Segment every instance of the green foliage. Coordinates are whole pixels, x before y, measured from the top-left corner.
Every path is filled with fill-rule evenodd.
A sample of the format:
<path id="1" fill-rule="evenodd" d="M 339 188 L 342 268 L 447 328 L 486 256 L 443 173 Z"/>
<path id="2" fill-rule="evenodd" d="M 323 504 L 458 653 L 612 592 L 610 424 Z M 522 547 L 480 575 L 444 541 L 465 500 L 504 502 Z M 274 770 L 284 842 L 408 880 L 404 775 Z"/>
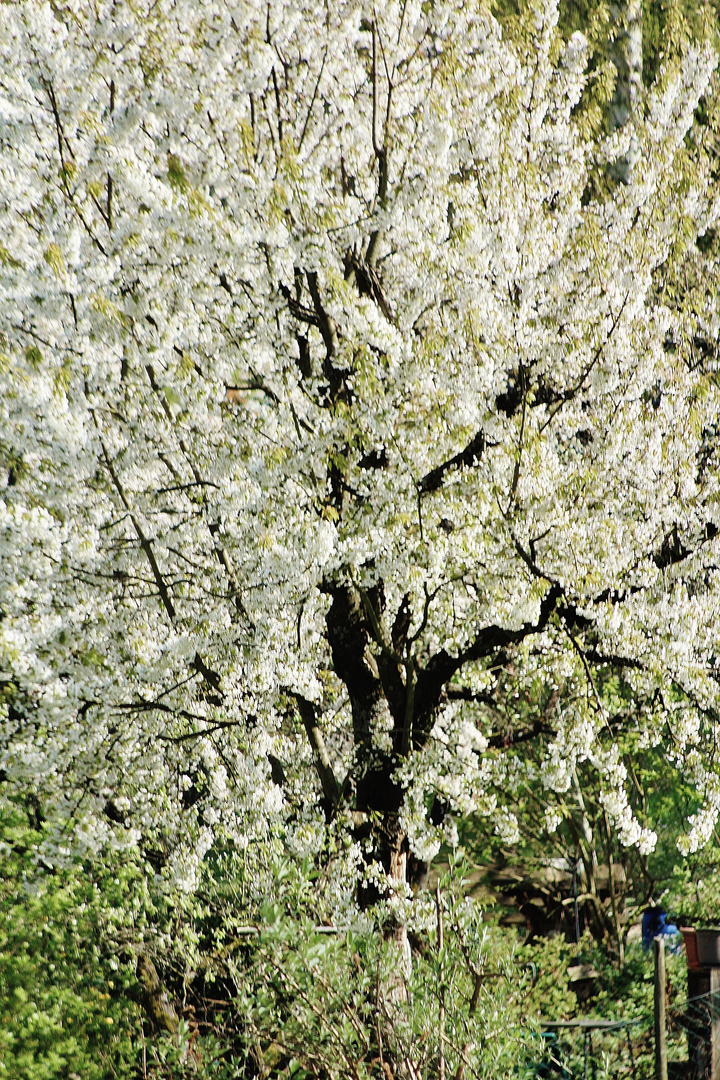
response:
<path id="1" fill-rule="evenodd" d="M 465 1077 L 533 1077 L 543 1057 L 540 1021 L 590 1016 L 629 1022 L 637 1068 L 650 1067 L 653 978 L 652 956 L 631 944 L 621 965 L 587 933 L 575 947 L 558 935 L 520 946 L 515 931 L 492 926 L 467 892 L 466 868 L 451 859 L 436 896 L 426 892 L 417 900 L 409 937 L 413 960 L 408 968 L 397 923 L 386 906 L 352 926 L 334 927 L 318 925 L 318 885 L 325 870 L 286 858 L 272 867 L 273 896 L 261 902 L 249 889 L 242 858 L 214 855 L 206 861 L 203 900 L 173 913 L 152 897 L 133 862 L 107 858 L 103 871 L 86 864 L 48 872 L 36 863 L 35 849 L 41 834 L 18 807 L 6 807 L 1 817 L 0 954 L 0 1079 L 41 1080 L 78 1076 L 90 1080 L 143 1076 L 153 1080 L 232 1080 L 257 1076 L 281 1080 L 383 1077 L 383 1062 L 396 1074 L 408 1060 L 424 1077 L 439 1075 L 441 1013 L 446 1076 L 455 1076 L 463 1063 Z M 134 959 L 138 948 L 150 948 L 153 940 L 162 948 L 155 960 L 178 1012 L 182 995 L 194 1004 L 197 1020 L 180 1018 L 178 1039 L 152 1033 L 139 1004 Z M 598 1038 L 598 1075 L 623 1075 L 627 1041 L 625 1032 Z M 597 972 L 593 996 L 582 1004 L 570 988 L 569 968 L 583 963 Z M 667 955 L 670 1009 L 685 997 L 684 956 Z M 560 1033 L 568 1062 L 580 1063 L 581 1047 L 570 1033 Z M 441 914 L 444 943 L 438 944 L 438 908 Z"/>
<path id="2" fill-rule="evenodd" d="M 623 845 L 607 815 L 603 780 L 591 759 L 579 760 L 569 789 L 555 791 L 537 782 L 552 737 L 552 711 L 559 692 L 550 693 L 540 679 L 517 676 L 498 688 L 500 719 L 507 724 L 509 745 L 493 750 L 502 765 L 495 787 L 496 799 L 516 817 L 519 836 L 513 844 L 497 831 L 490 831 L 482 814 L 460 823 L 461 842 L 475 864 L 491 873 L 480 874 L 481 883 L 490 887 L 487 901 L 504 891 L 492 884 L 496 869 L 513 871 L 526 882 L 537 910 L 522 909 L 530 918 L 533 932 L 572 927 L 572 867 L 576 865 L 581 927 L 591 926 L 594 936 L 612 949 L 616 959 L 622 951 L 624 930 L 649 904 L 662 902 L 668 910 L 683 909 L 692 898 L 681 891 L 682 880 L 710 879 L 717 852 L 691 856 L 684 871 L 679 869 L 678 841 L 703 803 L 704 793 L 689 773 L 669 764 L 661 745 L 651 745 L 643 733 L 654 702 L 643 701 L 624 678 L 607 673 L 594 681 L 607 723 L 600 739 L 609 751 L 611 743 L 627 778 L 626 791 L 631 812 L 641 826 L 651 828 L 657 836 L 652 852 Z M 561 688 L 564 699 L 578 707 L 587 693 L 579 678 Z M 502 730 L 502 724 L 493 716 L 490 733 Z M 610 888 L 609 865 L 613 866 L 614 897 Z M 540 911 L 540 896 L 544 897 L 545 926 Z M 715 904 L 717 921 L 720 925 L 720 904 Z"/>
<path id="3" fill-rule="evenodd" d="M 38 862 L 37 852 L 44 826 L 15 804 L 0 806 L 0 1080 L 122 1080 L 141 1076 L 146 1080 L 224 1080 L 236 1076 L 223 1056 L 224 1047 L 209 1033 L 200 1034 L 197 1025 L 180 1018 L 177 1040 L 153 1031 L 142 1008 L 135 968 L 138 950 L 163 949 L 165 964 L 158 963 L 172 984 L 175 970 L 184 970 L 190 960 L 198 961 L 195 911 L 165 904 L 161 895 L 143 875 L 137 860 L 106 852 L 101 860 L 53 868 Z"/>
<path id="4" fill-rule="evenodd" d="M 126 964 L 114 970 L 104 949 L 104 925 L 97 883 L 79 866 L 50 873 L 35 865 L 34 848 L 40 837 L 18 809 L 9 808 L 0 816 L 0 1076 L 13 1080 L 47 1080 L 76 1077 L 89 1080 L 133 1076 L 133 1041 L 139 1033 L 139 1011 L 127 996 L 130 973 Z M 121 900 L 122 884 L 118 881 L 115 900 Z"/>
<path id="5" fill-rule="evenodd" d="M 555 1021 L 588 1019 L 621 1022 L 624 1027 L 605 1033 L 595 1031 L 591 1059 L 592 1074 L 598 1077 L 617 1077 L 627 1075 L 652 1076 L 654 1071 L 654 960 L 652 951 L 644 951 L 638 941 L 628 945 L 622 965 L 614 963 L 608 951 L 586 934 L 578 945 L 568 943 L 558 935 L 519 949 L 518 956 L 534 967 L 535 983 L 526 1003 L 535 1016 Z M 666 949 L 667 1010 L 670 1019 L 668 1048 L 670 1060 L 681 1060 L 687 1057 L 686 1031 L 682 1026 L 672 1023 L 673 1018 L 685 1013 L 687 992 L 685 952 L 672 950 L 679 944 L 669 938 Z M 555 1044 L 573 1076 L 581 1075 L 584 1069 L 582 1034 L 569 1028 L 558 1031 Z M 588 1000 L 580 1001 L 571 988 L 570 971 L 579 964 L 595 974 Z"/>
<path id="6" fill-rule="evenodd" d="M 718 21 L 718 0 L 644 0 L 642 7 L 643 49 L 643 81 L 647 87 L 654 81 L 662 64 L 677 56 L 689 42 L 710 41 L 717 45 Z M 595 49 L 602 50 L 618 27 L 612 15 L 610 2 L 600 3 L 595 0 L 561 0 L 559 7 L 559 26 L 565 38 L 579 30 L 587 36 Z M 501 10 L 506 5 L 498 4 Z"/>
<path id="7" fill-rule="evenodd" d="M 578 945 L 566 942 L 562 936 L 556 935 L 519 948 L 517 954 L 519 960 L 533 965 L 535 974 L 534 985 L 528 995 L 527 1004 L 533 1014 L 547 1019 L 560 1020 L 586 1017 L 630 1021 L 651 1018 L 653 1013 L 653 994 L 654 962 L 652 952 L 643 950 L 639 942 L 633 942 L 627 946 L 622 966 L 615 963 L 606 948 L 594 941 L 590 934 L 585 934 Z M 666 954 L 666 968 L 671 1002 L 682 999 L 686 991 L 684 953 L 670 951 L 674 940 L 670 938 Z M 580 1002 L 570 986 L 569 969 L 583 964 L 594 971 L 596 976 L 592 994 L 586 1002 Z"/>
<path id="8" fill-rule="evenodd" d="M 300 1079 L 311 1076 L 368 1078 L 400 1073 L 408 1061 L 419 1076 L 437 1076 L 442 1046 L 447 1075 L 456 1075 L 462 1061 L 466 1076 L 514 1076 L 519 1062 L 537 1056 L 536 1031 L 524 1005 L 531 983 L 529 968 L 516 961 L 505 934 L 489 930 L 476 903 L 466 898 L 457 868 L 442 881 L 438 895 L 423 894 L 407 942 L 391 911 L 383 905 L 356 926 L 326 927 L 317 925 L 313 902 L 312 875 L 286 865 L 278 882 L 278 895 L 258 910 L 258 936 L 238 935 L 216 959 L 214 994 L 228 993 L 228 1007 L 224 1017 L 215 1016 L 215 1026 L 230 1048 L 224 1062 L 231 1074 Z M 443 945 L 438 944 L 438 909 L 443 928 Z"/>
<path id="9" fill-rule="evenodd" d="M 676 865 L 667 886 L 666 894 L 663 899 L 664 906 L 686 925 L 697 927 L 720 927 L 720 881 L 718 877 L 718 840 L 715 836 L 713 841 L 702 850 Z"/>

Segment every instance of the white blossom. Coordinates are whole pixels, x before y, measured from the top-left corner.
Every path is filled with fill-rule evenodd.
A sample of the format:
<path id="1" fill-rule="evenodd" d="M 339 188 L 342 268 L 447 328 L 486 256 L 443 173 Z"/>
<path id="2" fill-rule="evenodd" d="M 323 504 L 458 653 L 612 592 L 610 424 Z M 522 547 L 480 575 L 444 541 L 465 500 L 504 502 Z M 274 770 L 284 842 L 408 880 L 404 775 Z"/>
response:
<path id="1" fill-rule="evenodd" d="M 619 755 L 607 749 L 607 723 L 596 673 L 618 669 L 637 700 L 637 739 L 662 749 L 704 796 L 682 845 L 692 851 L 706 842 L 717 818 L 716 767 L 708 755 L 718 716 L 718 391 L 713 364 L 698 362 L 696 340 L 717 341 L 718 260 L 694 242 L 718 229 L 720 207 L 697 105 L 714 91 L 714 55 L 694 48 L 650 90 L 636 133 L 641 161 L 629 185 L 595 183 L 627 148 L 628 132 L 594 140 L 580 114 L 588 46 L 580 34 L 560 43 L 555 2 L 538 3 L 529 39 L 509 40 L 480 3 L 379 5 L 372 18 L 384 65 L 373 73 L 370 16 L 355 1 L 273 0 L 269 5 L 196 3 L 52 4 L 31 0 L 3 7 L 0 62 L 0 739 L 7 789 L 39 795 L 57 831 L 53 858 L 69 854 L 68 822 L 83 851 L 155 840 L 165 853 L 164 888 L 193 891 L 217 837 L 251 854 L 283 830 L 296 854 L 317 853 L 327 832 L 319 801 L 332 802 L 337 823 L 355 798 L 360 813 L 380 812 L 362 792 L 376 776 L 401 840 L 422 860 L 456 839 L 451 815 L 485 814 L 508 843 L 519 825 L 497 790 L 502 778 L 511 797 L 529 777 L 508 749 L 516 727 L 531 723 L 524 682 L 563 688 L 533 783 L 559 795 L 571 792 L 580 765 L 598 772 L 606 811 L 622 843 L 650 851 L 656 836 L 633 812 Z M 515 688 L 499 724 L 497 664 Z M 379 886 L 384 869 L 365 851 L 367 879 Z M 445 827 L 427 819 L 434 799 L 449 809 Z M 360 848 L 347 842 L 347 873 L 359 874 Z"/>

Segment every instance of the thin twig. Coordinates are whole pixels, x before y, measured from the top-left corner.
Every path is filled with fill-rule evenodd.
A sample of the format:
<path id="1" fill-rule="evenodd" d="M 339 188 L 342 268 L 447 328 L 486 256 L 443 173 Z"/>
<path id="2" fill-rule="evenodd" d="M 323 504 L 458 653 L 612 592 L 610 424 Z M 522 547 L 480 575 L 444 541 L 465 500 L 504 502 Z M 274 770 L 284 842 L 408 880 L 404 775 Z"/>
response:
<path id="1" fill-rule="evenodd" d="M 327 56 L 327 49 L 326 49 L 315 86 L 313 94 L 297 148 L 299 153 L 302 147 L 314 105 L 317 95 Z"/>

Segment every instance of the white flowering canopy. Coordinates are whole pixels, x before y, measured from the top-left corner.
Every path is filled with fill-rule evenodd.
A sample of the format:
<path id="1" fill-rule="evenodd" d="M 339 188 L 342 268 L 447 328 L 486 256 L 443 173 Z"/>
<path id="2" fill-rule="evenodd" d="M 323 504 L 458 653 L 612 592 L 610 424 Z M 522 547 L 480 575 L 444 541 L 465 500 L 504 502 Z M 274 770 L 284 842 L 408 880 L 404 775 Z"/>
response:
<path id="1" fill-rule="evenodd" d="M 621 841 L 652 847 L 652 825 L 633 816 L 614 728 L 603 700 L 603 673 L 620 671 L 636 702 L 625 723 L 647 744 L 662 744 L 705 794 L 685 845 L 704 843 L 720 810 L 720 778 L 707 751 L 718 735 L 718 526 L 717 266 L 700 241 L 717 227 L 720 208 L 697 106 L 708 90 L 716 58 L 698 49 L 662 77 L 633 126 L 639 157 L 628 184 L 613 184 L 607 165 L 627 151 L 629 132 L 598 139 L 582 108 L 586 46 L 582 35 L 560 41 L 554 2 L 539 3 L 526 38 L 509 42 L 478 1 L 443 0 L 365 5 L 353 0 L 113 0 L 31 0 L 4 7 L 0 39 L 0 654 L 2 791 L 34 794 L 63 843 L 87 846 L 155 844 L 169 881 L 192 890 L 203 855 L 219 836 L 247 846 L 288 817 L 287 843 L 312 849 L 328 821 L 372 821 L 370 846 L 385 869 L 402 878 L 408 847 L 427 858 L 444 834 L 425 817 L 433 792 L 460 814 L 480 809 L 511 834 L 514 822 L 488 791 L 505 760 L 494 724 L 498 675 L 540 680 L 547 689 L 546 760 L 537 779 L 558 792 L 571 786 L 577 762 L 592 761 Z"/>

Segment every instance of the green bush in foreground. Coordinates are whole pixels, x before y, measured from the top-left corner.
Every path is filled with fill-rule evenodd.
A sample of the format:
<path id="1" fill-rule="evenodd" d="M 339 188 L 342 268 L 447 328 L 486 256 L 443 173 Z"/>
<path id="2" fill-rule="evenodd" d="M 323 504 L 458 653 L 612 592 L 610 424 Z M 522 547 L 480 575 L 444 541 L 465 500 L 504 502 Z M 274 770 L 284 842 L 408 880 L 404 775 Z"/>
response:
<path id="1" fill-rule="evenodd" d="M 125 994 L 128 970 L 111 971 L 102 943 L 101 892 L 82 867 L 48 873 L 38 872 L 32 848 L 40 837 L 15 810 L 0 816 L 0 1076 L 13 1080 L 49 1080 L 79 1077 L 85 1080 L 132 1077 L 135 1054 L 133 1046 L 141 1032 L 139 1010 Z"/>
<path id="2" fill-rule="evenodd" d="M 0 1079 L 15 1080 L 254 1080 L 345 1080 L 385 1080 L 405 1074 L 436 1080 L 444 1066 L 445 1077 L 533 1077 L 543 1058 L 539 1020 L 593 1016 L 630 1021 L 635 1063 L 641 1072 L 651 1070 L 652 957 L 633 945 L 619 968 L 587 934 L 576 948 L 557 937 L 520 947 L 514 932 L 489 926 L 477 904 L 463 895 L 462 868 L 452 865 L 437 894 L 423 893 L 414 906 L 424 913 L 409 932 L 412 963 L 400 947 L 388 911 L 379 922 L 370 917 L 338 933 L 326 933 L 317 926 L 317 883 L 311 867 L 286 861 L 274 867 L 274 895 L 256 906 L 238 905 L 232 859 L 207 863 L 203 906 L 196 900 L 184 910 L 162 910 L 131 860 L 51 871 L 37 864 L 36 849 L 40 834 L 16 807 L 0 813 Z M 177 1037 L 153 1031 L 143 1004 L 135 963 L 140 952 L 151 955 L 179 1019 Z M 570 990 L 568 969 L 581 962 L 597 971 L 596 994 L 582 1006 Z M 602 1057 L 609 1069 L 627 1066 L 625 1033 L 606 1038 Z M 684 957 L 668 956 L 671 1009 L 685 994 Z M 235 932 L 248 924 L 258 927 L 257 935 Z M 182 1014 L 182 998 L 196 1011 Z"/>

